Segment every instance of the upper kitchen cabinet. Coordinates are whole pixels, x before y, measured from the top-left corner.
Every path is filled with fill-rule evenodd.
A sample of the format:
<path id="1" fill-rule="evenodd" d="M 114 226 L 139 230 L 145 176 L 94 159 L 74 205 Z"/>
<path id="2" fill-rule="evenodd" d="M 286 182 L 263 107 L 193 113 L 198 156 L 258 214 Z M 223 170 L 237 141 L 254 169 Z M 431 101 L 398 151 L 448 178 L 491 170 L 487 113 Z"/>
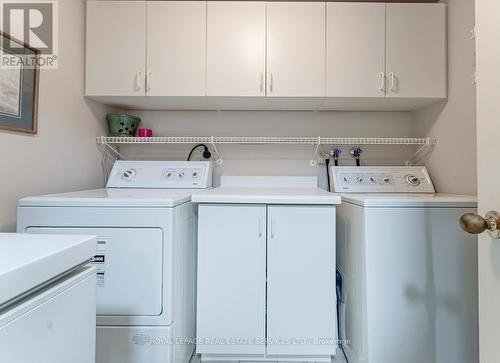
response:
<path id="1" fill-rule="evenodd" d="M 252 2 L 208 1 L 207 6 L 207 96 L 248 96 L 252 97 L 265 96 L 265 70 L 266 48 L 266 2 Z"/>
<path id="2" fill-rule="evenodd" d="M 328 2 L 327 7 L 327 27 L 326 46 L 327 50 L 326 81 L 326 97 L 385 97 L 385 3 L 346 3 Z"/>
<path id="3" fill-rule="evenodd" d="M 413 111 L 447 97 L 446 5 L 441 3 L 414 4 L 408 3 L 249 1 L 182 1 L 88 0 L 87 5 L 86 71 L 86 96 L 114 107 L 157 110 L 180 109 L 197 110 L 308 110 Z"/>
<path id="4" fill-rule="evenodd" d="M 267 88 L 269 97 L 325 97 L 325 43 L 326 29 L 325 18 L 326 4 L 322 2 L 267 2 Z"/>
<path id="5" fill-rule="evenodd" d="M 136 96 L 145 94 L 146 48 L 146 1 L 87 1 L 86 53 L 86 95 L 97 96 Z"/>
<path id="6" fill-rule="evenodd" d="M 147 53 L 146 88 L 147 96 L 205 96 L 206 52 L 206 2 L 202 1 L 147 1 Z"/>
<path id="7" fill-rule="evenodd" d="M 387 97 L 396 98 L 445 98 L 447 93 L 446 78 L 447 71 L 446 56 L 446 4 L 387 4 L 386 11 L 386 64 L 387 86 Z"/>
<path id="8" fill-rule="evenodd" d="M 86 87 L 86 96 L 205 96 L 206 16 L 206 2 L 200 1 L 87 1 Z"/>

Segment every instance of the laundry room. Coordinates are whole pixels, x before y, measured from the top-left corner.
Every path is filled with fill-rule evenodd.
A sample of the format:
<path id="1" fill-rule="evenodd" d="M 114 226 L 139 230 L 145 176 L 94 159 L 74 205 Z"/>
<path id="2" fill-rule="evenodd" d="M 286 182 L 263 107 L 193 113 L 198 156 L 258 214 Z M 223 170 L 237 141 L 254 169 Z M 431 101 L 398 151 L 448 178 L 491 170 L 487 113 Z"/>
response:
<path id="1" fill-rule="evenodd" d="M 0 123 L 0 351 L 6 363 L 189 363 L 212 362 L 451 363 L 496 363 L 500 352 L 495 332 L 500 320 L 500 248 L 500 196 L 494 182 L 499 176 L 493 157 L 500 148 L 489 135 L 498 127 L 497 71 L 500 6 L 491 0 L 318 1 L 78 0 L 1 0 Z"/>

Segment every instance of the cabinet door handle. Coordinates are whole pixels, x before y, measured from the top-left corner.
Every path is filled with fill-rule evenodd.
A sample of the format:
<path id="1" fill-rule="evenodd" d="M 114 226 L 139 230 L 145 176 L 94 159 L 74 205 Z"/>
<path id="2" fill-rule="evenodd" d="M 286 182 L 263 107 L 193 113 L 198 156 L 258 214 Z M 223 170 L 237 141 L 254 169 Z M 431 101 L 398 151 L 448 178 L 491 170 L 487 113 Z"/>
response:
<path id="1" fill-rule="evenodd" d="M 152 89 L 152 72 L 150 71 L 148 71 L 146 75 L 146 90 L 149 91 Z"/>
<path id="2" fill-rule="evenodd" d="M 275 223 L 274 218 L 271 218 L 270 221 L 270 226 L 271 238 L 274 239 L 275 235 Z"/>
<path id="3" fill-rule="evenodd" d="M 264 90 L 264 75 L 262 71 L 260 74 L 260 92 L 262 93 Z"/>
<path id="4" fill-rule="evenodd" d="M 262 237 L 263 236 L 262 223 L 263 225 L 262 221 L 262 217 L 259 217 L 259 225 L 258 223 L 259 231 L 259 237 Z"/>
<path id="5" fill-rule="evenodd" d="M 270 73 L 270 84 L 269 89 L 272 94 L 274 90 L 274 83 L 273 78 L 274 80 L 273 73 Z"/>
<path id="6" fill-rule="evenodd" d="M 138 71 L 136 75 L 136 91 L 140 91 L 142 88 L 142 72 L 140 71 Z"/>
<path id="7" fill-rule="evenodd" d="M 379 73 L 380 81 L 380 85 L 379 90 L 385 93 L 385 84 L 386 79 L 384 71 Z"/>
<path id="8" fill-rule="evenodd" d="M 392 73 L 389 73 L 390 79 L 391 77 L 391 82 L 390 91 L 394 92 L 395 88 L 395 76 L 394 72 L 390 72 Z"/>

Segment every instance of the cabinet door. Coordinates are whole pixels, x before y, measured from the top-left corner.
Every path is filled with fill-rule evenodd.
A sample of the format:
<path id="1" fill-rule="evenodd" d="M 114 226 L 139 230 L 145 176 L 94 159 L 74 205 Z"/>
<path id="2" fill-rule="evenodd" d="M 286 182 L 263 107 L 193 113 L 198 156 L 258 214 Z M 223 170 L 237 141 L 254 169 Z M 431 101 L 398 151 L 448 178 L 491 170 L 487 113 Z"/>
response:
<path id="1" fill-rule="evenodd" d="M 267 44 L 268 96 L 313 97 L 325 97 L 325 22 L 325 3 L 319 2 L 267 2 Z"/>
<path id="2" fill-rule="evenodd" d="M 372 4 L 368 3 L 342 3 L 328 2 L 327 7 L 327 17 L 326 96 L 331 97 L 385 97 L 385 82 L 384 78 L 385 66 L 385 4 L 379 3 Z"/>
<path id="3" fill-rule="evenodd" d="M 444 4 L 387 4 L 386 47 L 388 86 L 387 97 L 413 97 L 446 98 L 446 8 Z"/>
<path id="4" fill-rule="evenodd" d="M 147 95 L 154 96 L 205 96 L 206 44 L 206 1 L 150 1 L 147 5 L 147 76 L 146 81 Z"/>
<path id="5" fill-rule="evenodd" d="M 145 94 L 144 82 L 146 65 L 146 1 L 87 1 L 86 37 L 86 95 L 95 96 L 139 96 Z"/>
<path id="6" fill-rule="evenodd" d="M 266 207 L 257 205 L 199 205 L 198 246 L 197 336 L 200 340 L 197 346 L 197 353 L 236 354 L 265 354 L 265 333 L 266 259 L 266 232 L 265 227 Z M 220 339 L 216 344 L 209 339 Z"/>
<path id="7" fill-rule="evenodd" d="M 267 297 L 267 335 L 268 340 L 267 353 L 271 355 L 330 355 L 335 353 L 336 345 L 336 294 L 335 285 L 336 281 L 335 250 L 335 211 L 334 207 L 318 206 L 269 206 L 268 211 Z M 283 343 L 283 338 L 291 340 L 290 344 Z"/>
<path id="8" fill-rule="evenodd" d="M 256 2 L 208 1 L 207 6 L 207 96 L 265 96 L 265 82 L 266 2 Z"/>

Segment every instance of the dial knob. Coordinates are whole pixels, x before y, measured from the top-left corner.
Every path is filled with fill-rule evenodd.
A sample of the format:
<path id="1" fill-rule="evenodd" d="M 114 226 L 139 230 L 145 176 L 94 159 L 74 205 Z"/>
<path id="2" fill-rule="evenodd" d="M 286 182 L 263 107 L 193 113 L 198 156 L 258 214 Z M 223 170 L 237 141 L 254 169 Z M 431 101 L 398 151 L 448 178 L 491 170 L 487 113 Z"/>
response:
<path id="1" fill-rule="evenodd" d="M 369 179 L 371 183 L 376 183 L 376 181 L 375 177 L 371 176 Z"/>
<path id="2" fill-rule="evenodd" d="M 198 177 L 198 173 L 197 172 L 193 172 L 192 176 L 194 180 L 195 179 Z"/>
<path id="3" fill-rule="evenodd" d="M 356 180 L 358 180 L 356 181 L 360 183 L 363 182 L 363 178 L 360 176 L 359 177 L 358 176 Z"/>
<path id="4" fill-rule="evenodd" d="M 136 175 L 136 170 L 134 169 L 130 169 L 125 171 L 124 171 L 121 176 L 122 180 L 127 181 L 132 181 Z"/>
<path id="5" fill-rule="evenodd" d="M 406 175 L 405 178 L 406 183 L 412 186 L 416 186 L 420 185 L 420 180 L 417 176 L 413 175 L 409 174 L 411 175 Z"/>
<path id="6" fill-rule="evenodd" d="M 185 174 L 184 172 L 179 172 L 178 176 L 179 176 L 180 179 L 184 178 Z"/>

